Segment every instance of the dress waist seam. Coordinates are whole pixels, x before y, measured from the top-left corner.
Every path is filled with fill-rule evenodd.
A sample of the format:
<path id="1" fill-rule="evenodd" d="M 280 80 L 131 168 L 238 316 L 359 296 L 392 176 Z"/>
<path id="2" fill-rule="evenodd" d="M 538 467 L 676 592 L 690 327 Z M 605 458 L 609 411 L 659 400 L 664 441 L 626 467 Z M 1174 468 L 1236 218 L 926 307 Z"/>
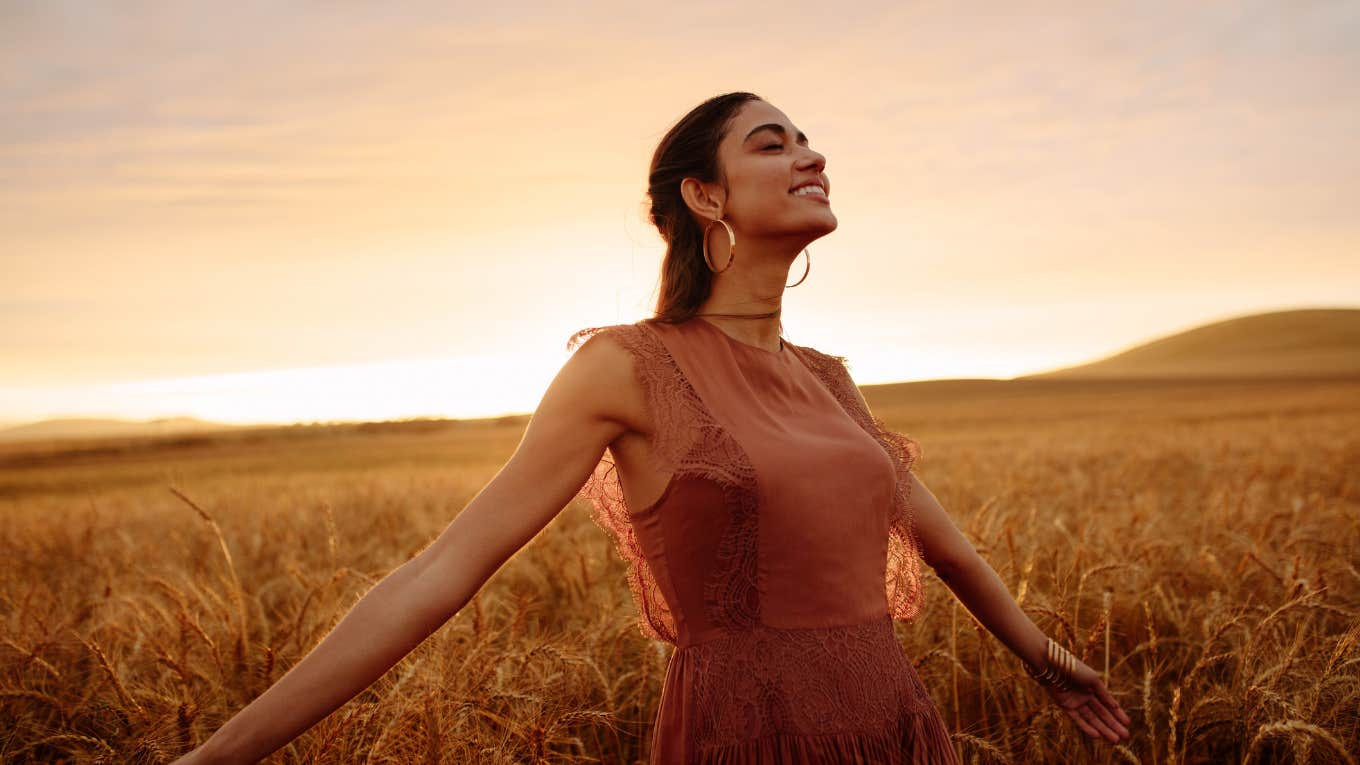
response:
<path id="1" fill-rule="evenodd" d="M 852 623 L 815 627 L 783 627 L 763 624 L 744 630 L 722 632 L 698 641 L 674 644 L 676 653 L 708 646 L 714 643 L 737 640 L 758 634 L 779 633 L 795 633 L 799 634 L 832 632 L 841 631 L 845 632 L 869 629 L 882 626 L 891 631 L 892 615 L 886 611 L 881 615 L 871 619 Z"/>

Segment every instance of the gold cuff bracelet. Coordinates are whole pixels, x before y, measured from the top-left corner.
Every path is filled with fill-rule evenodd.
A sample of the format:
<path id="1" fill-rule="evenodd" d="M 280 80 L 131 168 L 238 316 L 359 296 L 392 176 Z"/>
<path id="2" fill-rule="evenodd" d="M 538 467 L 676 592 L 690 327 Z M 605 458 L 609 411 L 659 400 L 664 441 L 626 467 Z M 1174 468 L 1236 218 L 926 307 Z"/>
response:
<path id="1" fill-rule="evenodd" d="M 1076 664 L 1076 659 L 1074 655 L 1050 638 L 1046 641 L 1046 667 L 1042 670 L 1036 670 L 1027 662 L 1022 662 L 1025 670 L 1030 676 L 1043 685 L 1056 687 L 1061 690 L 1071 690 L 1075 684 L 1074 680 Z"/>

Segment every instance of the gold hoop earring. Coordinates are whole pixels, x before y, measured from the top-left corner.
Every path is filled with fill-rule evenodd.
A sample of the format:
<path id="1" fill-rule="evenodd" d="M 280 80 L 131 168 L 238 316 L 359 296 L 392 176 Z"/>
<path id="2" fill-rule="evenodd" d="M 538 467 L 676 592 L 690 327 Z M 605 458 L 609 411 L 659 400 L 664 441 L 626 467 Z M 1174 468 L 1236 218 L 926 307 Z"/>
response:
<path id="1" fill-rule="evenodd" d="M 735 253 L 735 235 L 733 230 L 730 225 L 720 218 L 712 222 L 705 227 L 703 234 L 703 256 L 708 267 L 713 273 L 721 273 L 731 267 Z M 726 265 L 720 270 L 714 268 L 709 254 L 708 245 L 709 232 L 711 228 L 715 223 L 721 223 L 727 231 L 729 239 L 729 257 Z"/>
<path id="2" fill-rule="evenodd" d="M 806 261 L 805 271 L 802 277 L 798 281 L 791 285 L 786 285 L 786 288 L 796 287 L 805 280 L 810 270 L 810 254 L 809 250 L 805 248 L 804 253 Z"/>

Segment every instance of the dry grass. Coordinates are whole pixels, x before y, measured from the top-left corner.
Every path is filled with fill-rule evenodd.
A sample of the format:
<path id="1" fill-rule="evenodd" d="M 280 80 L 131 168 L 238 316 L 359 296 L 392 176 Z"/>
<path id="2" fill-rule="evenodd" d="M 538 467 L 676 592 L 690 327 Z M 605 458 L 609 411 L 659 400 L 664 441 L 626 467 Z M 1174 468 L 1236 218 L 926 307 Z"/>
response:
<path id="1" fill-rule="evenodd" d="M 877 413 L 924 445 L 920 474 L 1040 626 L 1102 672 L 1134 720 L 1134 739 L 1118 747 L 1087 740 L 1022 673 L 1016 660 L 931 577 L 926 612 L 898 632 L 951 727 L 964 762 L 1355 762 L 1360 726 L 1360 382 L 1128 384 L 1112 383 L 944 385 L 866 391 Z M 75 453 L 7 447 L 0 460 L 0 723 L 0 759 L 10 763 L 167 762 L 201 740 L 299 660 L 369 587 L 432 540 L 510 455 L 523 424 L 512 421 L 469 427 L 314 431 L 306 437 L 126 442 Z M 497 574 L 472 603 L 371 687 L 268 760 L 278 763 L 640 762 L 669 654 L 640 635 L 619 562 L 580 504 L 571 505 Z"/>

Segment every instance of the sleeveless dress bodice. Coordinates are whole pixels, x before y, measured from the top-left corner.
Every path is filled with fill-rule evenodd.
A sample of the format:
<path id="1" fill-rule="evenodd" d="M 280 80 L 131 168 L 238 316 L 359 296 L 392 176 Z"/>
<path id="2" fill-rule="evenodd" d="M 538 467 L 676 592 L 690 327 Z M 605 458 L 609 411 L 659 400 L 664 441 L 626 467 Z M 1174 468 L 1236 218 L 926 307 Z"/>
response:
<path id="1" fill-rule="evenodd" d="M 738 341 L 698 316 L 677 324 L 650 321 L 584 329 L 572 336 L 568 348 L 593 335 L 605 335 L 629 351 L 653 426 L 650 439 L 652 467 L 671 476 L 660 497 L 645 508 L 629 508 L 612 457 L 604 457 L 580 493 L 592 503 L 592 517 L 611 537 L 626 564 L 643 634 L 673 645 L 651 738 L 650 763 L 957 763 L 943 720 L 895 636 L 892 619 L 911 620 L 921 610 L 920 547 L 911 524 L 909 471 L 921 453 L 916 441 L 889 430 L 869 412 L 851 379 L 844 359 L 783 341 L 774 352 Z"/>

